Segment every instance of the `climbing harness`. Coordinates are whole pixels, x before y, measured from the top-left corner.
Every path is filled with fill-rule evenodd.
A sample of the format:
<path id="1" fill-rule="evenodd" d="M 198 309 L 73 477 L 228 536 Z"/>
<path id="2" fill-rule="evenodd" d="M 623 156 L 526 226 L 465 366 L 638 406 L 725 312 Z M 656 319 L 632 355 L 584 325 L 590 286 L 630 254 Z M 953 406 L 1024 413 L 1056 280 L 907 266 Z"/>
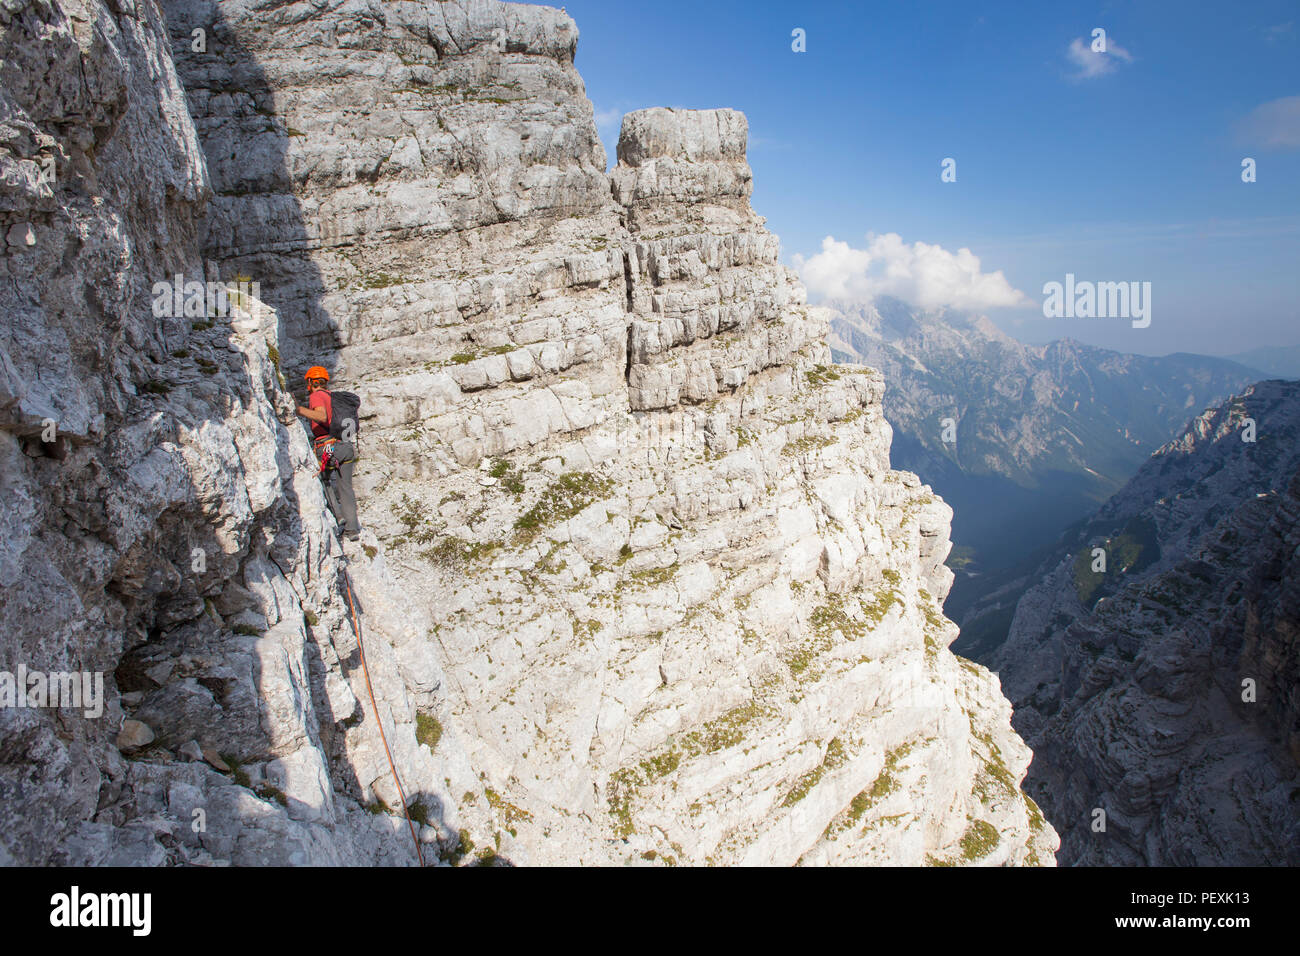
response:
<path id="1" fill-rule="evenodd" d="M 316 448 L 319 460 L 319 473 L 323 474 L 333 467 L 337 465 L 333 452 L 332 447 L 337 441 L 337 439 L 329 438 L 327 439 L 321 439 L 316 442 Z"/>
<path id="2" fill-rule="evenodd" d="M 323 475 L 329 470 L 342 464 L 334 454 L 333 447 L 339 440 L 335 438 L 327 437 L 316 439 L 315 446 L 319 462 L 319 473 Z"/>
<path id="3" fill-rule="evenodd" d="M 355 608 L 347 568 L 342 569 L 348 604 L 357 640 L 366 686 L 392 774 L 403 806 L 403 810 L 414 842 L 421 868 L 426 865 L 420 843 L 409 810 L 403 788 L 394 763 L 378 710 L 369 675 L 362 638 L 362 634 Z"/>
<path id="4" fill-rule="evenodd" d="M 354 454 L 352 458 L 341 460 L 334 454 L 333 447 L 339 440 L 331 437 L 317 439 L 315 443 L 319 466 L 318 474 L 324 476 L 330 469 L 337 469 L 342 465 L 359 461 L 360 457 Z"/>

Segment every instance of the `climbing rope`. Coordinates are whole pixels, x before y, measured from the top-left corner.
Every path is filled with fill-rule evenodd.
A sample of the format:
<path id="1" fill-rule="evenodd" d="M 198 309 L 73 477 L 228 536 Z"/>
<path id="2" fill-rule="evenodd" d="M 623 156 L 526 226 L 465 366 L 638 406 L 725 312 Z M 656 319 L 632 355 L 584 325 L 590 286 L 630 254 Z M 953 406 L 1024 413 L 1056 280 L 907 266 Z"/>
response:
<path id="1" fill-rule="evenodd" d="M 359 652 L 367 689 L 388 761 L 399 795 L 421 867 L 426 865 L 420 843 L 408 808 L 404 790 L 397 772 L 379 714 L 371 683 L 365 656 L 361 630 L 354 606 L 349 576 L 345 567 L 342 571 L 349 609 L 358 643 Z"/>

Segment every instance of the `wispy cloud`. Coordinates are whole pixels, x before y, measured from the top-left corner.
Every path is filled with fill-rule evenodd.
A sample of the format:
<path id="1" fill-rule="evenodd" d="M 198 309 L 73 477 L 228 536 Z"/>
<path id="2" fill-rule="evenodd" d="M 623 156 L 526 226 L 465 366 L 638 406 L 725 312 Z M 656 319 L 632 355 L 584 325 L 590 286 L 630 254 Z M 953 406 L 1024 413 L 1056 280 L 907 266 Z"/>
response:
<path id="1" fill-rule="evenodd" d="M 1279 98 L 1257 106 L 1242 120 L 1239 131 L 1243 142 L 1251 145 L 1274 149 L 1300 149 L 1300 95 Z"/>
<path id="2" fill-rule="evenodd" d="M 594 118 L 599 134 L 603 136 L 619 132 L 624 111 L 617 109 L 595 109 Z"/>
<path id="3" fill-rule="evenodd" d="M 809 291 L 814 297 L 870 301 L 881 295 L 893 296 L 923 308 L 945 306 L 972 309 L 1026 305 L 1029 301 L 1024 294 L 1010 285 L 1001 271 L 990 273 L 982 272 L 979 258 L 964 247 L 953 253 L 939 246 L 917 241 L 909 245 L 896 233 L 880 235 L 868 233 L 866 249 L 857 249 L 828 235 L 823 239 L 820 252 L 806 259 L 798 254 L 791 260 Z"/>
<path id="4" fill-rule="evenodd" d="M 1287 21 L 1287 22 L 1270 26 L 1265 29 L 1265 40 L 1271 44 L 1283 42 L 1294 38 L 1294 21 Z"/>
<path id="5" fill-rule="evenodd" d="M 1072 41 L 1066 51 L 1067 60 L 1073 71 L 1068 77 L 1076 82 L 1092 79 L 1112 73 L 1117 69 L 1120 62 L 1132 62 L 1133 58 L 1130 52 L 1107 36 L 1105 53 L 1093 51 L 1091 42 L 1082 38 L 1077 38 Z"/>

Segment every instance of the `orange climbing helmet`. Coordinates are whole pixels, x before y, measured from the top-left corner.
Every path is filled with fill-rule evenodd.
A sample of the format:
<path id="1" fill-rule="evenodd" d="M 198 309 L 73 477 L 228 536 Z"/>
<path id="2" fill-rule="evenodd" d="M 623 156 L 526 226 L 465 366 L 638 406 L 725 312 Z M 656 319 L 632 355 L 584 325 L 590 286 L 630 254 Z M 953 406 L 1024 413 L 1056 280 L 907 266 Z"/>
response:
<path id="1" fill-rule="evenodd" d="M 328 371 L 324 367 L 318 366 L 314 366 L 306 371 L 304 378 L 309 381 L 318 379 L 328 381 L 329 377 Z"/>

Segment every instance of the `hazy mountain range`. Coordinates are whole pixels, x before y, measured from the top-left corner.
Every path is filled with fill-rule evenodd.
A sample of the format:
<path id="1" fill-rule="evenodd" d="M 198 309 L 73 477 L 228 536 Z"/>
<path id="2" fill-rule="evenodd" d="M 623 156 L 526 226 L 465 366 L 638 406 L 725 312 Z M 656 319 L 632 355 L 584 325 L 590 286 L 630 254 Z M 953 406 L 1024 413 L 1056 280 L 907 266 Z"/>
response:
<path id="1" fill-rule="evenodd" d="M 831 344 L 835 360 L 870 365 L 885 374 L 885 414 L 895 430 L 892 457 L 897 467 L 914 471 L 954 508 L 952 564 L 959 575 L 945 610 L 963 626 L 957 648 L 977 659 L 1003 639 L 1016 599 L 1029 583 L 1025 576 L 1066 527 L 1091 513 L 1137 471 L 1149 455 L 1204 409 L 1267 374 L 1230 360 L 1183 353 L 1154 357 L 1122 353 L 1065 339 L 1042 345 L 1026 345 L 1002 332 L 989 319 L 953 310 L 922 311 L 895 299 L 881 298 L 870 305 L 832 301 Z"/>
<path id="2" fill-rule="evenodd" d="M 1264 372 L 1271 378 L 1290 380 L 1300 379 L 1300 346 L 1282 347 L 1273 347 L 1269 346 L 1227 356 L 1232 360 Z"/>

